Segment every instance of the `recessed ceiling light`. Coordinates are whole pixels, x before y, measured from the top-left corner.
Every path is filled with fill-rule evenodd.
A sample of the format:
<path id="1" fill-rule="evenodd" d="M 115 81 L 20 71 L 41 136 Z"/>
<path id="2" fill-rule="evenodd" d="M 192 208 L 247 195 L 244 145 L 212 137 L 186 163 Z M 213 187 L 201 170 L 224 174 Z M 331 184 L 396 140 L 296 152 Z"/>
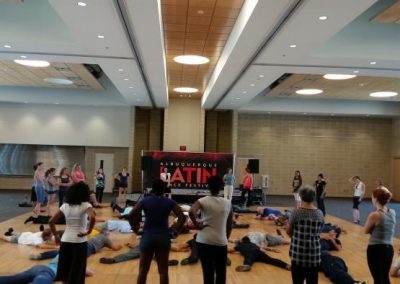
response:
<path id="1" fill-rule="evenodd" d="M 29 103 L 27 102 L 29 101 L 24 101 L 25 104 Z"/>
<path id="2" fill-rule="evenodd" d="M 187 87 L 178 87 L 173 89 L 175 92 L 184 93 L 195 93 L 199 91 L 197 88 Z"/>
<path id="3" fill-rule="evenodd" d="M 183 97 L 182 93 L 180 96 L 181 97 Z"/>
<path id="4" fill-rule="evenodd" d="M 234 105 L 234 102 L 229 103 L 232 105 Z"/>
<path id="5" fill-rule="evenodd" d="M 104 39 L 106 37 L 103 35 L 98 35 L 97 37 L 100 39 Z"/>
<path id="6" fill-rule="evenodd" d="M 198 10 L 197 13 L 201 15 L 205 14 L 204 13 L 204 10 Z"/>
<path id="7" fill-rule="evenodd" d="M 299 89 L 301 90 L 297 90 L 296 93 L 302 95 L 316 95 L 322 93 L 323 91 L 319 89 Z"/>
<path id="8" fill-rule="evenodd" d="M 359 70 L 354 70 L 353 73 L 358 74 L 359 72 Z"/>
<path id="9" fill-rule="evenodd" d="M 289 48 L 296 48 L 298 46 L 294 44 L 293 44 L 289 46 L 291 47 Z"/>
<path id="10" fill-rule="evenodd" d="M 46 61 L 38 60 L 14 60 L 15 63 L 26 66 L 33 67 L 46 67 L 50 65 L 50 63 Z"/>
<path id="11" fill-rule="evenodd" d="M 246 94 L 247 94 L 247 91 L 244 91 L 241 93 Z"/>
<path id="12" fill-rule="evenodd" d="M 187 96 L 190 98 L 193 96 L 189 95 Z"/>
<path id="13" fill-rule="evenodd" d="M 370 63 L 371 65 L 375 65 L 377 63 L 375 61 L 371 61 Z"/>
<path id="14" fill-rule="evenodd" d="M 259 77 L 262 78 L 265 76 L 262 74 L 260 74 Z"/>
<path id="15" fill-rule="evenodd" d="M 60 102 L 55 102 L 56 105 L 60 104 L 58 103 Z"/>
<path id="16" fill-rule="evenodd" d="M 173 60 L 178 63 L 184 64 L 195 65 L 205 64 L 209 62 L 210 61 L 209 58 L 203 56 L 195 55 L 181 55 L 179 56 L 175 56 Z"/>
<path id="17" fill-rule="evenodd" d="M 252 87 L 254 87 L 256 85 L 253 83 L 249 85 Z"/>
<path id="18" fill-rule="evenodd" d="M 118 69 L 119 72 L 123 72 L 125 70 L 121 68 Z"/>
<path id="19" fill-rule="evenodd" d="M 20 58 L 26 59 L 27 57 L 28 56 L 21 55 Z"/>
<path id="20" fill-rule="evenodd" d="M 379 98 L 393 97 L 398 95 L 398 93 L 397 92 L 387 91 L 384 91 L 380 92 L 374 92 L 369 94 L 369 96 Z"/>
<path id="21" fill-rule="evenodd" d="M 360 87 L 364 87 L 365 84 L 364 83 L 360 83 L 359 85 Z"/>
<path id="22" fill-rule="evenodd" d="M 134 87 L 133 86 L 129 86 L 129 89 L 133 89 Z"/>
<path id="23" fill-rule="evenodd" d="M 4 48 L 11 48 L 11 45 L 6 44 L 5 46 L 4 44 Z"/>
<path id="24" fill-rule="evenodd" d="M 44 81 L 51 84 L 64 85 L 72 85 L 74 82 L 68 79 L 52 77 L 47 77 L 49 78 L 45 78 Z"/>
<path id="25" fill-rule="evenodd" d="M 87 3 L 83 2 L 78 2 L 78 4 L 77 2 L 78 6 L 85 7 L 87 6 Z"/>
<path id="26" fill-rule="evenodd" d="M 325 79 L 332 80 L 344 80 L 354 78 L 356 77 L 356 75 L 340 74 L 326 74 L 323 76 Z"/>
<path id="27" fill-rule="evenodd" d="M 326 20 L 329 18 L 326 16 L 319 16 L 319 18 L 318 19 L 322 21 Z"/>
<path id="28" fill-rule="evenodd" d="M 236 100 L 240 100 L 242 98 L 238 97 L 237 96 Z"/>
<path id="29" fill-rule="evenodd" d="M 267 114 L 271 114 L 271 112 L 267 112 Z"/>
<path id="30" fill-rule="evenodd" d="M 305 112 L 302 114 L 307 115 L 307 113 Z"/>
<path id="31" fill-rule="evenodd" d="M 122 79 L 125 81 L 126 81 L 130 80 L 127 78 Z"/>

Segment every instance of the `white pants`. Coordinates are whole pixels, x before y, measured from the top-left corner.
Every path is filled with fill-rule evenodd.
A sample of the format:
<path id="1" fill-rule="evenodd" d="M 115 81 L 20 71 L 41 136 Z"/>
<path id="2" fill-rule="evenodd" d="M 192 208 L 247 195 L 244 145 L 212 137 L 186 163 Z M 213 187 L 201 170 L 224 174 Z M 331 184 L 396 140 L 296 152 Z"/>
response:
<path id="1" fill-rule="evenodd" d="M 300 196 L 298 192 L 294 193 L 293 193 L 295 201 L 297 202 L 301 202 L 301 200 Z"/>
<path id="2" fill-rule="evenodd" d="M 229 199 L 227 200 L 232 200 L 233 189 L 233 185 L 225 185 L 224 188 L 224 198 Z"/>

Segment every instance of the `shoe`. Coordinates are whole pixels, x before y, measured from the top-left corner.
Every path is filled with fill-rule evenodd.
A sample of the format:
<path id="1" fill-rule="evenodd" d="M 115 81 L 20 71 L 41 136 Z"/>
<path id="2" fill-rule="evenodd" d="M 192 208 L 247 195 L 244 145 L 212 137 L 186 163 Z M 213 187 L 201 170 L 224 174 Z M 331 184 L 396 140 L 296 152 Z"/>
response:
<path id="1" fill-rule="evenodd" d="M 115 260 L 112 258 L 108 258 L 102 257 L 104 258 L 100 258 L 99 262 L 105 264 L 111 264 L 115 263 Z"/>
<path id="2" fill-rule="evenodd" d="M 228 257 L 226 263 L 227 266 L 231 266 L 231 261 Z"/>
<path id="3" fill-rule="evenodd" d="M 276 231 L 278 236 L 283 236 L 282 231 L 281 233 L 280 229 L 277 229 Z"/>
<path id="4" fill-rule="evenodd" d="M 168 262 L 168 266 L 175 266 L 179 264 L 179 261 L 174 259 L 173 260 L 169 260 Z"/>
<path id="5" fill-rule="evenodd" d="M 39 231 L 44 231 L 44 226 L 42 223 L 39 227 Z"/>
<path id="6" fill-rule="evenodd" d="M 13 229 L 11 226 L 7 231 L 7 232 L 4 233 L 5 236 L 11 236 L 14 234 L 12 234 L 14 230 Z"/>
<path id="7" fill-rule="evenodd" d="M 235 270 L 239 272 L 243 272 L 252 270 L 251 269 L 251 266 L 247 265 L 239 265 L 241 266 L 237 266 Z"/>
<path id="8" fill-rule="evenodd" d="M 360 224 L 360 220 L 354 220 L 353 223 L 356 224 Z"/>
<path id="9" fill-rule="evenodd" d="M 190 258 L 186 258 L 182 260 L 181 260 L 180 264 L 183 265 L 187 265 L 199 262 L 196 260 L 191 260 Z"/>

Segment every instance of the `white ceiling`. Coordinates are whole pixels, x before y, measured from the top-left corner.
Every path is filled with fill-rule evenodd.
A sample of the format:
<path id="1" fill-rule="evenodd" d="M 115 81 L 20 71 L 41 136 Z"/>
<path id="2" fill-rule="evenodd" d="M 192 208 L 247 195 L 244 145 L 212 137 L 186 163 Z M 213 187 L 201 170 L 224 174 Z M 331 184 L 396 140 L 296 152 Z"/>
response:
<path id="1" fill-rule="evenodd" d="M 400 25 L 375 23 L 368 20 L 392 4 L 395 0 L 247 0 L 244 5 L 202 98 L 202 107 L 208 109 L 234 109 L 245 112 L 312 113 L 318 107 L 319 113 L 350 115 L 400 115 L 400 109 L 397 102 L 358 102 L 336 100 L 294 99 L 271 98 L 264 95 L 269 85 L 285 73 L 305 74 L 350 73 L 357 69 L 360 75 L 400 78 Z M 87 7 L 79 7 L 76 0 L 26 0 L 18 3 L 0 3 L 0 59 L 12 60 L 24 55 L 31 59 L 40 59 L 55 62 L 99 64 L 106 75 L 99 81 L 106 90 L 102 91 L 40 89 L 42 88 L 0 87 L 0 101 L 15 102 L 75 104 L 82 105 L 127 105 L 150 106 L 163 108 L 168 106 L 165 54 L 160 4 L 160 0 L 86 0 Z M 319 21 L 318 16 L 328 16 L 327 21 Z M 370 61 L 376 61 L 377 65 L 370 65 Z M 105 39 L 99 39 L 97 35 L 103 35 Z M 289 48 L 294 43 L 297 48 Z M 3 48 L 7 44 L 12 48 Z"/>

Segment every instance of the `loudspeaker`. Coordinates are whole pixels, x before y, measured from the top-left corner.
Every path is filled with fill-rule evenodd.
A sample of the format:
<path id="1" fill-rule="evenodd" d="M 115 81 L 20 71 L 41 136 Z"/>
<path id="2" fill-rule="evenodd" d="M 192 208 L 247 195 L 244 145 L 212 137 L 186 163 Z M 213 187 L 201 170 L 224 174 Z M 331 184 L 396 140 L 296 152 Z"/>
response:
<path id="1" fill-rule="evenodd" d="M 259 159 L 249 159 L 248 162 L 248 168 L 250 171 L 250 173 L 253 173 L 258 174 L 259 172 Z"/>
<path id="2" fill-rule="evenodd" d="M 152 167 L 153 160 L 151 156 L 142 156 L 141 159 L 141 170 L 144 171 L 151 171 Z"/>

